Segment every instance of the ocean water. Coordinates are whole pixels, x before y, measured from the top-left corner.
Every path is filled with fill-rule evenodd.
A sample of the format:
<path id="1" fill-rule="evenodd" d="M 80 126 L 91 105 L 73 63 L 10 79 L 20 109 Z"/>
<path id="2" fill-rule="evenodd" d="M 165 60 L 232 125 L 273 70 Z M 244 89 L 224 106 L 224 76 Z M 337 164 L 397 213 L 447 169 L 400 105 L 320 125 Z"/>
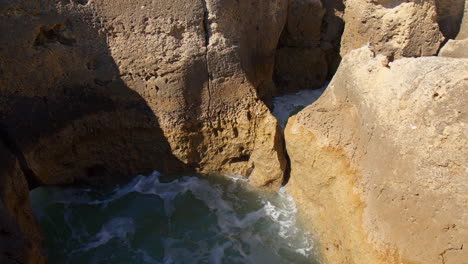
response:
<path id="1" fill-rule="evenodd" d="M 309 90 L 301 90 L 297 92 L 284 95 L 279 97 L 275 97 L 273 101 L 273 109 L 272 113 L 277 119 L 280 125 L 283 129 L 285 128 L 289 117 L 293 116 L 303 109 L 317 100 L 323 93 L 327 89 L 328 83 L 319 89 Z"/>
<path id="2" fill-rule="evenodd" d="M 316 252 L 311 235 L 301 228 L 297 215 L 297 209 L 291 197 L 282 189 L 275 193 L 261 193 L 252 189 L 243 177 L 214 176 L 206 177 L 195 175 L 172 177 L 155 172 L 147 176 L 140 175 L 126 185 L 103 188 L 59 188 L 43 187 L 33 190 L 31 194 L 33 209 L 45 233 L 48 263 L 67 264 L 93 264 L 192 263 L 316 263 Z"/>

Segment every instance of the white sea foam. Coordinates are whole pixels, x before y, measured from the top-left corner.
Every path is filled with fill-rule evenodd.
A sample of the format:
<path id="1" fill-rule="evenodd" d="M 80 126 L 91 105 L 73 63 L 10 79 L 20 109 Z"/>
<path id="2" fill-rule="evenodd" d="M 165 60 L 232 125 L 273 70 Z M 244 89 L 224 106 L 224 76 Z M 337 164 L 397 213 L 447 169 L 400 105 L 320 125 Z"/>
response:
<path id="1" fill-rule="evenodd" d="M 319 98 L 325 90 L 328 85 L 328 83 L 319 89 L 309 90 L 302 90 L 296 93 L 284 95 L 285 96 L 275 97 L 273 101 L 273 109 L 272 113 L 278 120 L 278 121 L 283 128 L 285 127 L 288 119 L 291 116 L 292 112 L 295 112 L 311 104 Z"/>
<path id="2" fill-rule="evenodd" d="M 91 190 L 85 190 L 74 192 L 74 196 L 70 197 L 65 201 L 61 195 L 56 201 L 62 201 L 66 206 L 67 210 L 73 210 L 74 206 L 83 205 L 90 207 L 96 206 L 104 210 L 115 205 L 114 203 L 132 193 L 136 193 L 158 197 L 162 204 L 164 213 L 168 218 L 169 224 L 173 216 L 178 218 L 177 213 L 185 210 L 180 203 L 180 197 L 191 197 L 199 200 L 207 209 L 213 222 L 210 226 L 211 233 L 203 235 L 202 240 L 193 240 L 192 235 L 200 230 L 189 230 L 178 236 L 161 237 L 164 256 L 159 262 L 146 250 L 139 248 L 132 248 L 131 243 L 134 239 L 138 223 L 133 217 L 112 217 L 103 224 L 98 232 L 94 234 L 82 229 L 79 224 L 68 222 L 68 227 L 75 228 L 74 233 L 75 240 L 85 244 L 71 253 L 79 255 L 106 245 L 111 241 L 117 241 L 126 245 L 136 258 L 135 263 L 187 263 L 190 259 L 190 263 L 226 263 L 226 258 L 230 259 L 227 263 L 292 263 L 279 256 L 285 251 L 294 252 L 306 257 L 313 256 L 313 242 L 310 235 L 303 231 L 299 226 L 296 206 L 292 198 L 286 193 L 285 189 L 281 189 L 275 194 L 260 194 L 252 191 L 248 186 L 247 180 L 240 176 L 231 176 L 218 181 L 214 181 L 192 176 L 185 176 L 169 182 L 161 181 L 162 174 L 155 172 L 148 176 L 138 176 L 130 183 L 116 188 L 106 197 L 101 199 L 91 198 Z M 72 215 L 64 217 L 72 220 Z M 180 221 L 193 221 L 189 219 Z M 197 249 L 193 250 L 194 245 Z"/>
<path id="3" fill-rule="evenodd" d="M 119 218 L 114 218 L 110 220 L 102 226 L 101 230 L 96 235 L 93 242 L 89 243 L 82 251 L 86 251 L 100 246 L 105 244 L 111 240 L 115 238 L 120 239 L 126 242 L 129 236 L 133 235 L 135 227 L 132 218 L 127 218 L 117 217 Z"/>

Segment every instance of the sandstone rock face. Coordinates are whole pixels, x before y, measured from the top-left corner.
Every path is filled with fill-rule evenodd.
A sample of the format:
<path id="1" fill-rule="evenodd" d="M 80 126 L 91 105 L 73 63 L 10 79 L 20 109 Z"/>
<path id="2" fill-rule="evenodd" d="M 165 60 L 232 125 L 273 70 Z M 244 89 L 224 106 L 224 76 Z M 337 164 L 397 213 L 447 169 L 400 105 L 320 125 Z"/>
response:
<path id="1" fill-rule="evenodd" d="M 368 43 L 374 48 L 375 52 L 396 58 L 407 57 L 414 57 L 435 55 L 444 39 L 437 23 L 437 9 L 434 1 L 412 1 L 390 0 L 349 0 L 345 1 L 346 7 L 344 16 L 345 24 L 345 29 L 342 37 L 341 48 L 341 55 L 344 56 L 352 50 L 359 48 Z"/>
<path id="2" fill-rule="evenodd" d="M 287 14 L 285 1 L 239 3 L 235 1 L 191 1 L 168 1 L 155 4 L 151 1 L 139 3 L 145 8 L 123 1 L 121 10 L 115 8 L 115 1 L 94 2 L 99 17 L 103 18 L 111 52 L 124 82 L 142 96 L 156 115 L 175 156 L 185 164 L 197 168 L 202 172 L 217 171 L 247 175 L 261 163 L 280 169 L 274 173 L 276 189 L 281 184 L 284 167 L 284 157 L 281 145 L 272 145 L 265 142 L 273 142 L 277 132 L 277 124 L 262 121 L 272 117 L 257 95 L 267 93 L 271 90 L 274 53 Z M 263 149 L 279 153 L 272 159 L 254 153 Z M 117 34 L 125 29 L 130 29 L 129 33 Z M 256 156 L 261 160 L 249 159 Z M 270 127 L 261 127 L 267 123 Z"/>
<path id="3" fill-rule="evenodd" d="M 180 168 L 195 168 L 203 172 L 217 171 L 247 175 L 260 164 L 269 164 L 269 168 L 278 168 L 274 187 L 281 183 L 284 160 L 281 144 L 272 145 L 279 131 L 266 106 L 259 100 L 257 93 L 265 93 L 271 89 L 274 54 L 287 14 L 285 1 L 238 3 L 234 1 L 198 1 L 190 0 L 168 1 L 139 1 L 138 5 L 125 1 L 43 1 L 30 5 L 27 1 L 7 1 L 3 4 L 1 30 L 11 38 L 2 38 L 1 65 L 1 121 L 18 142 L 32 169 L 43 183 L 50 184 L 70 183 L 77 179 L 92 182 L 105 181 L 106 175 L 129 174 L 148 169 L 173 170 Z M 277 155 L 273 159 L 254 153 L 272 150 Z"/>
<path id="4" fill-rule="evenodd" d="M 465 246 L 468 242 L 468 216 L 466 211 L 468 183 L 466 179 L 467 149 L 467 120 L 468 60 L 436 57 L 398 59 L 386 66 L 382 65 L 385 56 L 375 56 L 369 47 L 365 47 L 349 53 L 344 59 L 325 94 L 316 102 L 289 120 L 286 130 L 287 149 L 291 160 L 291 178 L 287 188 L 312 224 L 321 244 L 323 256 L 328 263 L 465 263 L 468 256 Z"/>
<path id="5" fill-rule="evenodd" d="M 0 207 L 8 213 L 2 221 L 17 223 L 8 230 L 11 234 L 24 234 L 15 252 L 22 252 L 38 263 L 42 262 L 36 246 L 38 234 L 29 206 L 27 190 L 40 184 L 69 184 L 80 182 L 95 184 L 109 183 L 155 169 L 165 172 L 185 170 L 197 170 L 204 173 L 219 172 L 250 176 L 252 184 L 274 190 L 282 184 L 286 163 L 280 129 L 276 121 L 260 98 L 274 90 L 272 77 L 276 47 L 287 18 L 287 0 L 263 1 L 176 0 L 166 1 L 141 0 L 137 1 L 117 0 L 74 1 L 52 0 L 8 0 L 0 2 L 0 30 L 2 37 L 0 41 L 0 124 L 14 147 L 5 149 L 5 155 L 13 156 L 11 169 L 1 171 L 3 203 Z M 11 186 L 12 179 L 18 179 L 18 187 Z M 19 168 L 20 160 L 27 165 L 23 171 Z"/>
<path id="6" fill-rule="evenodd" d="M 344 22 L 343 18 L 345 7 L 343 0 L 326 0 L 322 2 L 324 7 L 326 11 L 322 22 L 321 35 L 321 43 L 320 47 L 324 52 L 326 56 L 328 65 L 328 73 L 327 80 L 331 80 L 337 69 L 341 60 L 340 52 L 341 46 L 341 40 L 344 29 Z"/>

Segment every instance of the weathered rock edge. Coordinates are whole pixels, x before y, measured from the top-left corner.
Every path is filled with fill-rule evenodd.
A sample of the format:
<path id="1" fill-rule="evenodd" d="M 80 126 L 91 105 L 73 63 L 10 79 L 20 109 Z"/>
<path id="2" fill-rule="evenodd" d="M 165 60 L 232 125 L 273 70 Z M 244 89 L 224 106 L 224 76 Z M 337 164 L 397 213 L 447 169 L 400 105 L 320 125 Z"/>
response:
<path id="1" fill-rule="evenodd" d="M 364 47 L 350 52 L 344 59 L 325 94 L 315 103 L 290 119 L 285 132 L 287 149 L 291 162 L 291 176 L 288 189 L 311 224 L 320 242 L 321 251 L 327 263 L 464 263 L 468 258 L 467 245 L 468 229 L 466 165 L 468 161 L 467 139 L 468 79 L 468 59 L 460 59 L 433 57 L 397 60 L 386 67 L 382 63 L 384 56 L 375 57 L 370 48 Z"/>

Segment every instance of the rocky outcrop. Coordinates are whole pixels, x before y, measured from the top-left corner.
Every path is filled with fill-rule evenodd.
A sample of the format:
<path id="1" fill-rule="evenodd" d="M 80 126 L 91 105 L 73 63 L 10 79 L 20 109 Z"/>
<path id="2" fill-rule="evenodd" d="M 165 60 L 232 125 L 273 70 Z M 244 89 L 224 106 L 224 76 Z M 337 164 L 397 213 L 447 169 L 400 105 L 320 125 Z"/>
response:
<path id="1" fill-rule="evenodd" d="M 468 154 L 466 132 L 467 120 L 465 111 L 468 105 L 466 93 L 468 86 L 467 76 L 468 60 L 436 57 L 398 59 L 386 66 L 381 63 L 387 58 L 381 55 L 375 56 L 369 47 L 365 47 L 349 53 L 344 59 L 325 94 L 316 102 L 289 120 L 286 130 L 287 149 L 291 160 L 291 176 L 288 189 L 312 224 L 320 243 L 326 263 L 463 263 L 468 257 L 466 249 L 468 233 L 466 167 Z"/>
<path id="2" fill-rule="evenodd" d="M 461 40 L 449 40 L 443 47 L 439 52 L 439 56 L 445 57 L 462 58 L 468 58 L 468 37 L 467 39 Z"/>
<path id="3" fill-rule="evenodd" d="M 273 190 L 280 188 L 287 165 L 283 147 L 282 132 L 267 106 L 273 95 L 298 89 L 319 87 L 333 74 L 340 60 L 339 48 L 344 55 L 369 42 L 374 52 L 385 54 L 387 58 L 379 57 L 381 74 L 388 71 L 388 63 L 394 58 L 435 54 L 443 40 L 442 34 L 453 34 L 459 12 L 449 4 L 460 1 L 401 1 L 347 0 L 345 12 L 342 0 L 321 1 L 315 0 L 238 1 L 234 0 L 141 0 L 137 1 L 117 0 L 6 0 L 0 2 L 0 32 L 4 37 L 0 38 L 0 161 L 0 223 L 3 228 L 0 234 L 0 262 L 42 263 L 39 232 L 30 208 L 27 191 L 39 185 L 96 184 L 112 183 L 155 169 L 164 172 L 194 170 L 208 174 L 214 172 L 248 176 L 253 185 Z M 339 197 L 340 206 L 346 207 L 347 199 L 351 197 L 355 207 L 341 222 L 351 221 L 349 237 L 327 248 L 346 249 L 346 253 L 337 253 L 337 259 L 353 259 L 361 254 L 367 261 L 382 257 L 372 245 L 362 244 L 370 250 L 364 253 L 352 246 L 364 241 L 359 212 L 373 209 L 370 205 L 348 195 L 355 186 L 339 183 L 348 192 Z M 343 175 L 364 175 L 352 161 L 345 161 L 349 152 L 329 149 L 330 160 L 341 160 L 336 167 Z M 391 244 L 387 255 L 407 257 L 397 233 L 391 239 L 384 235 L 393 230 L 386 228 L 373 232 L 382 236 L 371 240 Z M 300 180 L 297 176 L 290 184 L 298 197 L 302 198 L 300 188 L 295 188 Z M 448 247 L 441 255 L 445 262 L 454 251 Z M 417 257 L 431 260 L 433 249 Z M 300 114 L 293 126 L 306 126 Z M 353 63 L 349 71 L 360 71 L 364 66 Z M 345 37 L 340 41 L 343 26 L 342 16 L 346 22 Z M 452 60 L 439 58 L 435 63 L 450 64 Z M 375 218 L 364 218 L 374 223 L 384 216 L 376 214 Z M 442 238 L 433 248 L 448 244 Z M 321 188 L 319 192 L 330 195 L 329 188 Z M 369 120 L 377 122 L 377 117 L 368 115 Z M 295 165 L 301 160 L 293 153 Z M 434 98 L 444 99 L 439 91 Z M 354 183 L 360 183 L 362 179 L 356 176 Z M 346 121 L 350 128 L 360 128 Z M 442 70 L 434 68 L 435 72 L 445 74 Z M 300 187 L 309 188 L 306 181 Z M 334 215 L 341 217 L 338 209 Z"/>
<path id="4" fill-rule="evenodd" d="M 247 175 L 255 169 L 264 170 L 262 163 L 275 170 L 268 182 L 276 188 L 280 185 L 285 164 L 281 144 L 277 139 L 278 128 L 267 108 L 259 99 L 256 93 L 267 93 L 272 85 L 272 76 L 275 49 L 286 18 L 286 2 L 280 1 L 271 3 L 253 2 L 249 3 L 223 2 L 222 9 L 218 1 L 139 1 L 138 5 L 124 1 L 44 1 L 29 5 L 28 1 L 8 1 L 3 4 L 1 30 L 11 38 L 2 38 L 1 65 L 1 105 L 2 122 L 16 139 L 32 169 L 44 184 L 64 184 L 79 180 L 95 183 L 109 180 L 117 175 L 129 175 L 152 168 L 167 171 L 186 168 L 207 172 L 217 171 Z M 268 158 L 258 154 L 266 152 L 276 153 Z"/>
<path id="5" fill-rule="evenodd" d="M 440 46 L 444 39 L 444 35 L 440 32 L 437 20 L 438 16 L 435 1 L 427 1 L 375 0 L 347 0 L 345 3 L 346 7 L 344 16 L 345 28 L 342 38 L 341 47 L 341 55 L 343 56 L 347 54 L 352 50 L 359 48 L 368 43 L 374 48 L 375 52 L 394 58 L 409 57 L 429 56 L 437 54 Z"/>

